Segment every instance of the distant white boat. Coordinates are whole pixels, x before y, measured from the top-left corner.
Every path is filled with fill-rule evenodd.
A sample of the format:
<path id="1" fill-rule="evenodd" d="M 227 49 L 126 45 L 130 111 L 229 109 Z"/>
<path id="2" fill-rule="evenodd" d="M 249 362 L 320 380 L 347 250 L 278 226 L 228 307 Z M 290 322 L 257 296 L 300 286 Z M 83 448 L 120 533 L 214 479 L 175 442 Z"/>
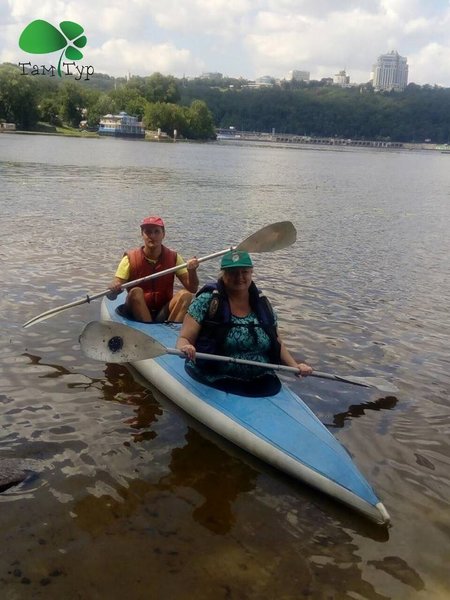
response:
<path id="1" fill-rule="evenodd" d="M 240 140 L 242 135 L 233 128 L 228 128 L 230 129 L 220 129 L 216 130 L 216 139 L 219 140 Z"/>
<path id="2" fill-rule="evenodd" d="M 104 136 L 116 137 L 145 138 L 145 130 L 141 122 L 138 121 L 137 117 L 129 115 L 125 112 L 121 112 L 117 115 L 107 114 L 101 118 L 98 130 L 98 134 Z"/>

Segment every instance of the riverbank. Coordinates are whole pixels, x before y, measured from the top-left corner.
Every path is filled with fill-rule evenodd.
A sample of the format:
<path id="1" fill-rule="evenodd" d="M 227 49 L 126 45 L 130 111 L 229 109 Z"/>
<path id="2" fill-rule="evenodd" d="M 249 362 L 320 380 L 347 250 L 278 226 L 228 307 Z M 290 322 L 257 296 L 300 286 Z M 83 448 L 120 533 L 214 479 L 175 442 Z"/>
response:
<path id="1" fill-rule="evenodd" d="M 62 127 L 54 127 L 52 131 L 50 128 L 32 131 L 28 130 L 3 130 L 0 134 L 7 134 L 34 135 L 55 136 L 104 139 L 108 136 L 100 135 L 95 131 L 80 130 L 76 128 Z M 145 139 L 137 138 L 135 139 L 139 141 L 174 142 L 178 142 L 197 141 L 195 140 L 188 140 L 184 138 L 178 138 L 174 139 L 163 133 L 159 134 L 156 132 L 150 131 L 146 131 Z M 134 138 L 121 137 L 120 139 L 129 139 L 133 140 Z"/>
<path id="2" fill-rule="evenodd" d="M 54 136 L 79 137 L 99 137 L 97 132 L 91 132 L 83 130 L 77 128 L 61 127 L 57 126 L 53 127 L 49 125 L 48 127 L 44 127 L 33 130 L 4 130 L 0 133 L 5 134 L 39 135 Z"/>
<path id="3" fill-rule="evenodd" d="M 420 150 L 436 150 L 436 144 L 432 143 L 399 142 L 386 140 L 366 140 L 332 137 L 317 137 L 284 133 L 268 133 L 240 131 L 235 130 L 231 131 L 221 129 L 217 131 L 218 141 L 225 142 L 235 142 L 250 141 L 272 143 L 293 144 L 291 145 L 310 147 L 316 146 L 331 147 L 335 146 L 342 147 L 355 147 L 368 148 Z"/>
<path id="4" fill-rule="evenodd" d="M 319 147 L 326 148 L 338 147 L 359 148 L 373 148 L 389 150 L 425 150 L 440 151 L 435 143 L 390 142 L 375 140 L 358 140 L 331 138 L 315 138 L 290 134 L 273 134 L 254 132 L 236 132 L 233 136 L 219 137 L 216 141 L 223 143 L 252 142 L 260 142 L 270 144 L 291 144 L 296 147 L 315 148 Z M 67 127 L 49 127 L 34 131 L 16 130 L 3 130 L 1 134 L 43 135 L 88 138 L 105 138 L 96 132 Z M 154 131 L 146 131 L 144 141 L 159 142 L 180 142 L 199 141 L 182 138 L 172 139 L 167 134 Z"/>

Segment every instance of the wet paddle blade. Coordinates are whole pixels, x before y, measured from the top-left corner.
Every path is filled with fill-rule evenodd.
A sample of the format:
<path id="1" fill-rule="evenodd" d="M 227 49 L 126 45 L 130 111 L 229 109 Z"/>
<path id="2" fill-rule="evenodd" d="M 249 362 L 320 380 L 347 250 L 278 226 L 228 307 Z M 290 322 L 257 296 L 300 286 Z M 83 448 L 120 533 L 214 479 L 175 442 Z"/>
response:
<path id="1" fill-rule="evenodd" d="M 375 377 L 349 377 L 335 376 L 338 380 L 349 383 L 362 386 L 375 388 L 382 392 L 389 394 L 394 394 L 399 391 L 397 387 L 389 382 L 381 378 Z"/>
<path id="2" fill-rule="evenodd" d="M 88 302 L 87 298 L 83 298 L 83 299 L 72 302 L 63 306 L 57 307 L 49 310 L 31 319 L 22 325 L 26 328 L 34 324 L 36 324 L 50 318 L 56 314 L 60 312 L 77 306 Z"/>
<path id="3" fill-rule="evenodd" d="M 90 358 L 102 361 L 106 363 L 124 363 L 157 357 L 166 353 L 166 348 L 157 341 L 150 337 L 123 324 L 106 321 L 94 321 L 87 324 L 80 335 L 79 340 L 80 346 L 83 353 Z"/>
<path id="4" fill-rule="evenodd" d="M 399 391 L 397 387 L 389 382 L 381 378 L 373 377 L 345 376 L 314 371 L 311 376 L 343 382 L 364 387 L 372 387 L 377 389 L 382 392 L 389 394 L 394 394 Z"/>
<path id="5" fill-rule="evenodd" d="M 296 241 L 297 233 L 293 224 L 289 220 L 272 224 L 265 227 L 256 232 L 241 242 L 236 248 L 238 250 L 243 250 L 250 253 L 255 252 L 273 252 L 287 247 L 291 245 Z"/>

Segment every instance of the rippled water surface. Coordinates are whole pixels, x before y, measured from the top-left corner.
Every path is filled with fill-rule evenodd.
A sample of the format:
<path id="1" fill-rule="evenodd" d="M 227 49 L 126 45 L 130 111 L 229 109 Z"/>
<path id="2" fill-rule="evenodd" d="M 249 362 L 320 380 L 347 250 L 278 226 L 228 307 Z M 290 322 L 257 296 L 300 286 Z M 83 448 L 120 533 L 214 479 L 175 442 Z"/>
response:
<path id="1" fill-rule="evenodd" d="M 1 224 L 0 249 L 3 277 L 0 318 L 0 475 L 6 464 L 27 472 L 25 481 L 0 493 L 0 525 L 4 540 L 0 557 L 1 598 L 266 599 L 446 599 L 450 594 L 449 430 L 450 182 L 450 157 L 435 152 L 322 150 L 253 145 L 173 144 L 1 134 L 0 139 Z M 139 219 L 151 213 L 165 216 L 168 243 L 186 257 L 209 254 L 237 243 L 267 223 L 290 219 L 299 231 L 296 245 L 272 255 L 254 255 L 256 281 L 274 302 L 286 342 L 293 351 L 320 370 L 346 375 L 379 376 L 400 388 L 396 396 L 319 379 L 286 380 L 347 448 L 392 515 L 392 528 L 380 528 L 232 446 L 194 421 L 124 366 L 96 363 L 82 356 L 76 339 L 86 322 L 99 318 L 99 301 L 81 306 L 24 330 L 21 324 L 43 311 L 105 289 L 124 250 L 139 243 Z M 202 282 L 216 276 L 219 261 L 203 262 L 200 272 Z"/>

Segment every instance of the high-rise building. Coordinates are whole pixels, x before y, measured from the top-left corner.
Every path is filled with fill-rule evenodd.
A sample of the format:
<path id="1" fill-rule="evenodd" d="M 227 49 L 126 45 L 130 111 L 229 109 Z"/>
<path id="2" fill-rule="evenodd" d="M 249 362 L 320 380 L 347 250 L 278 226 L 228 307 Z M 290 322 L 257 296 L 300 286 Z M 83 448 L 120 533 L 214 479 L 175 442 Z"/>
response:
<path id="1" fill-rule="evenodd" d="M 373 68 L 373 86 L 376 91 L 403 91 L 407 85 L 408 75 L 408 66 L 406 57 L 401 57 L 395 50 L 380 56 Z"/>
<path id="2" fill-rule="evenodd" d="M 286 78 L 289 81 L 302 81 L 309 82 L 310 78 L 310 72 L 301 70 L 290 70 Z"/>

